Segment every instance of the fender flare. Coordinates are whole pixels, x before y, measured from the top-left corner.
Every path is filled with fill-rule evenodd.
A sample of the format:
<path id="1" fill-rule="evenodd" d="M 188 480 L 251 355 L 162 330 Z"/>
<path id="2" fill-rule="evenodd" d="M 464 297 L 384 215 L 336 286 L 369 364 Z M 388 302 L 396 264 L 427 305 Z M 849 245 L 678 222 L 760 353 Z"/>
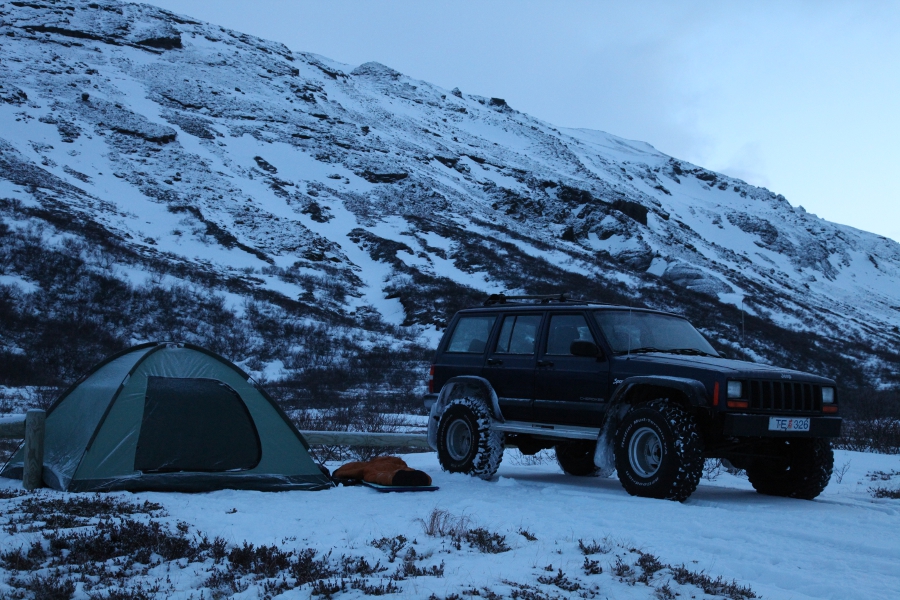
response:
<path id="1" fill-rule="evenodd" d="M 700 381 L 694 379 L 666 376 L 633 376 L 625 379 L 615 391 L 610 400 L 610 407 L 626 402 L 627 395 L 635 388 L 643 385 L 674 389 L 684 394 L 691 407 L 705 407 L 710 405 L 706 388 Z"/>
<path id="2" fill-rule="evenodd" d="M 428 423 L 428 445 L 437 452 L 437 430 L 442 414 L 451 400 L 460 397 L 474 397 L 480 400 L 490 409 L 493 419 L 498 422 L 504 422 L 497 395 L 490 383 L 484 378 L 476 376 L 458 376 L 450 379 L 445 383 L 431 408 Z"/>
<path id="3" fill-rule="evenodd" d="M 648 386 L 673 389 L 685 395 L 691 407 L 706 407 L 710 404 L 705 386 L 699 381 L 694 379 L 666 376 L 633 376 L 625 379 L 619 386 L 612 395 L 606 415 L 599 434 L 594 459 L 595 465 L 602 470 L 610 473 L 615 470 L 614 453 L 614 442 L 615 432 L 621 420 L 628 411 L 628 398 L 631 391 L 638 387 Z"/>

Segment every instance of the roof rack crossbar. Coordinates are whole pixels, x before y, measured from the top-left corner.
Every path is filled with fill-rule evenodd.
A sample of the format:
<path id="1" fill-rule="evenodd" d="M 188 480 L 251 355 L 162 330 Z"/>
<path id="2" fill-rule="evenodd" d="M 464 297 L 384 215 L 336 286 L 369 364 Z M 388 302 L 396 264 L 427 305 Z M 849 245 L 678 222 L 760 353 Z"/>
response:
<path id="1" fill-rule="evenodd" d="M 534 300 L 540 301 L 541 304 L 547 304 L 551 302 L 568 302 L 569 300 L 564 294 L 542 295 L 525 295 L 509 296 L 502 294 L 492 294 L 484 302 L 484 306 L 489 306 L 497 304 L 503 304 L 509 301 Z"/>

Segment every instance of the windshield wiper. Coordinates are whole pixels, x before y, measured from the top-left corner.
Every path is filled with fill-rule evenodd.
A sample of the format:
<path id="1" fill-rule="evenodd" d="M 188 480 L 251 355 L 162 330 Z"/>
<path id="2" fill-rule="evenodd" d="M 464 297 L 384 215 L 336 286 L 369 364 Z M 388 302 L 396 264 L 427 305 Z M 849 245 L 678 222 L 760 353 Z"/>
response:
<path id="1" fill-rule="evenodd" d="M 673 349 L 666 351 L 674 354 L 689 355 L 704 356 L 717 357 L 717 355 L 708 353 L 704 351 L 698 349 L 692 348 L 682 348 L 678 349 Z"/>
<path id="2" fill-rule="evenodd" d="M 685 355 L 706 356 L 715 357 L 718 355 L 711 354 L 698 349 L 691 348 L 662 349 L 650 346 L 646 346 L 630 350 L 630 352 L 635 354 L 656 352 L 661 353 L 668 353 L 680 355 Z M 624 355 L 629 353 L 629 351 L 617 351 L 615 355 Z"/>
<path id="3" fill-rule="evenodd" d="M 618 355 L 622 355 L 630 353 L 640 354 L 638 353 L 662 352 L 666 352 L 668 351 L 657 348 L 649 346 L 644 346 L 646 347 L 641 347 L 627 351 L 619 351 L 615 353 Z"/>

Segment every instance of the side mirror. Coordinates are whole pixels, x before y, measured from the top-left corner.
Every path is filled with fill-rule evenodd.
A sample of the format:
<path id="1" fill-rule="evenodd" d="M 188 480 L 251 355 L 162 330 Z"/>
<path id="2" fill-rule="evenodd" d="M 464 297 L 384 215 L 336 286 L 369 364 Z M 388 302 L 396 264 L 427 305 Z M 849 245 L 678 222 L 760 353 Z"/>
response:
<path id="1" fill-rule="evenodd" d="M 601 352 L 598 346 L 594 342 L 583 340 L 576 340 L 571 343 L 569 351 L 573 356 L 594 357 L 598 358 L 601 356 Z"/>

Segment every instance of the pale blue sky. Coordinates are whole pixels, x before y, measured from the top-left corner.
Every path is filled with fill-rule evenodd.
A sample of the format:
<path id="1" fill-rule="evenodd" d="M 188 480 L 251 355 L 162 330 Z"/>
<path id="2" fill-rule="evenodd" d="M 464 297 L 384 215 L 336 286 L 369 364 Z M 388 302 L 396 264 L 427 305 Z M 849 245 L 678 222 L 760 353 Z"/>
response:
<path id="1" fill-rule="evenodd" d="M 282 43 L 294 50 L 314 52 L 354 66 L 374 59 L 415 78 L 485 96 L 502 97 L 515 108 L 561 126 L 592 128 L 647 142 L 670 155 L 762 185 L 824 218 L 900 240 L 900 189 L 896 180 L 900 151 L 900 2 L 633 2 L 492 0 L 488 1 L 273 0 L 149 0 L 151 4 Z"/>

